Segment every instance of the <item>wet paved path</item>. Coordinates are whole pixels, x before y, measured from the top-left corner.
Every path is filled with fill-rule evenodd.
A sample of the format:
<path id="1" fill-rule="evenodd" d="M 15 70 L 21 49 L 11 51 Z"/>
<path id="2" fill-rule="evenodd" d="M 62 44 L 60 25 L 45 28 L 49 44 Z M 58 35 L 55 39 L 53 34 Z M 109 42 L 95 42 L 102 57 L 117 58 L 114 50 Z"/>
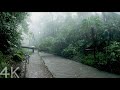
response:
<path id="1" fill-rule="evenodd" d="M 51 73 L 50 73 L 48 69 L 45 65 L 44 61 L 40 58 L 39 54 L 35 51 L 35 53 L 33 53 L 30 57 L 29 64 L 27 64 L 26 77 L 27 78 L 52 78 L 53 77 Z"/>
<path id="2" fill-rule="evenodd" d="M 40 55 L 44 61 L 46 66 L 47 66 L 51 73 L 52 73 L 53 77 L 58 78 L 120 78 L 120 75 L 117 75 L 101 71 L 98 70 L 94 68 L 80 63 L 74 61 L 68 60 L 70 59 L 61 58 L 61 57 L 50 54 L 44 53 L 40 53 Z M 38 69 L 37 67 L 38 71 L 40 68 Z M 32 67 L 34 67 L 33 65 Z"/>

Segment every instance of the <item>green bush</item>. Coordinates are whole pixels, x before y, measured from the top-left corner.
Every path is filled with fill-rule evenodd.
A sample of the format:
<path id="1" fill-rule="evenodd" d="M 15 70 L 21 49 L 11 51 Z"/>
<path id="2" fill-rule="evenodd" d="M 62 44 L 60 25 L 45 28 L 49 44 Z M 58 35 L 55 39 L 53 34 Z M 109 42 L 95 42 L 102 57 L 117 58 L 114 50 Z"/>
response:
<path id="1" fill-rule="evenodd" d="M 115 42 L 111 42 L 111 43 L 107 48 L 106 46 L 107 52 L 106 51 L 107 56 L 108 57 L 106 57 L 108 61 L 107 68 L 108 71 L 113 72 L 119 74 L 120 74 L 120 42 L 119 42 L 113 41 Z"/>
<path id="2" fill-rule="evenodd" d="M 108 59 L 110 59 L 112 61 L 120 61 L 120 42 L 119 42 L 113 41 L 115 42 L 111 42 L 111 43 L 107 48 L 106 46 L 107 51 L 107 55 L 109 55 Z"/>
<path id="3" fill-rule="evenodd" d="M 81 62 L 87 65 L 89 65 L 97 68 L 101 70 L 104 70 L 106 67 L 108 61 L 107 60 L 104 53 L 99 52 L 97 53 L 96 54 L 96 58 L 95 60 L 94 55 L 90 54 L 89 54 L 85 56 L 84 57 Z"/>
<path id="4" fill-rule="evenodd" d="M 89 53 L 86 57 L 85 55 L 84 58 L 81 62 L 88 65 L 98 68 L 98 69 L 114 73 L 119 74 L 120 74 L 120 50 L 119 52 L 120 47 L 120 43 L 118 42 L 112 42 L 107 48 L 106 46 L 106 51 L 107 49 L 106 53 L 101 52 L 97 52 L 96 55 L 96 59 L 94 59 L 94 56 L 90 54 Z"/>
<path id="5" fill-rule="evenodd" d="M 80 52 L 79 52 L 74 56 L 73 56 L 72 60 L 73 60 L 77 62 L 81 62 L 84 58 L 84 54 Z"/>
<path id="6" fill-rule="evenodd" d="M 19 54 L 14 54 L 13 59 L 14 61 L 19 62 L 23 60 L 23 57 Z"/>
<path id="7" fill-rule="evenodd" d="M 63 49 L 62 54 L 63 56 L 69 58 L 73 58 L 73 55 L 74 57 L 77 53 L 77 51 L 75 47 L 74 48 L 72 44 L 70 44 L 67 48 Z"/>
<path id="8" fill-rule="evenodd" d="M 94 56 L 90 54 L 86 55 L 88 56 L 84 56 L 84 58 L 81 62 L 84 64 L 92 66 L 96 65 L 95 64 Z"/>
<path id="9" fill-rule="evenodd" d="M 22 49 L 22 54 L 25 54 L 23 55 L 27 54 L 31 55 L 33 53 L 32 50 L 27 49 L 23 48 L 25 49 Z"/>
<path id="10" fill-rule="evenodd" d="M 4 54 L 0 52 L 0 73 L 6 66 L 7 70 L 7 73 L 11 73 L 11 68 L 12 66 L 15 70 L 17 66 L 18 68 L 18 62 L 14 61 L 13 60 L 13 56 L 11 55 L 4 55 Z M 5 76 L 4 75 L 0 75 L 0 78 L 5 78 Z M 11 78 L 9 74 L 7 77 L 7 78 Z"/>
<path id="11" fill-rule="evenodd" d="M 108 62 L 107 58 L 106 60 L 106 55 L 105 54 L 101 52 L 97 52 L 96 54 L 95 67 L 101 70 L 105 70 L 106 66 Z"/>
<path id="12" fill-rule="evenodd" d="M 0 72 L 6 67 L 7 67 L 9 72 L 10 70 L 10 63 L 9 62 L 11 58 L 8 56 L 3 55 L 2 51 L 1 53 L 0 51 Z M 5 77 L 0 75 L 0 78 L 4 78 Z"/>
<path id="13" fill-rule="evenodd" d="M 52 48 L 51 48 L 54 43 L 54 38 L 52 37 L 48 37 L 43 40 L 45 41 L 41 41 L 40 45 L 39 46 L 39 50 L 41 51 L 45 51 L 52 52 Z"/>
<path id="14" fill-rule="evenodd" d="M 20 61 L 24 60 L 24 52 L 22 50 L 18 50 L 14 53 L 16 54 L 13 54 L 13 58 L 12 59 L 16 62 L 22 62 Z"/>

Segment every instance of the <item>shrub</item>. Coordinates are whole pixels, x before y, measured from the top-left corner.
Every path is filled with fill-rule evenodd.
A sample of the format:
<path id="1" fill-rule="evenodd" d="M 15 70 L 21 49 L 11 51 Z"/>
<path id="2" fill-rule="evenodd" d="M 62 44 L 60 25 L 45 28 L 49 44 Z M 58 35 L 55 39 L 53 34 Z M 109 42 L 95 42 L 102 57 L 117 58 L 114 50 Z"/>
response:
<path id="1" fill-rule="evenodd" d="M 6 67 L 7 67 L 9 72 L 10 71 L 10 67 L 9 60 L 10 62 L 10 57 L 3 55 L 2 51 L 1 53 L 0 51 L 0 72 Z M 4 78 L 5 77 L 0 75 L 0 78 Z"/>
<path id="2" fill-rule="evenodd" d="M 90 54 L 89 54 L 85 56 L 84 57 L 81 61 L 83 64 L 89 65 L 97 68 L 101 70 L 105 70 L 106 68 L 107 62 L 108 62 L 106 58 L 104 53 L 100 52 L 97 52 L 96 54 L 96 58 L 95 60 L 94 55 Z"/>
<path id="3" fill-rule="evenodd" d="M 106 46 L 107 51 L 107 55 L 109 55 L 108 59 L 110 59 L 112 61 L 120 61 L 120 42 L 119 42 L 113 41 L 115 42 L 111 42 L 111 43 L 107 48 Z"/>
<path id="4" fill-rule="evenodd" d="M 106 58 L 106 55 L 105 54 L 101 52 L 97 52 L 96 54 L 95 67 L 99 69 L 103 70 L 107 67 L 104 67 L 107 65 L 108 61 Z"/>
<path id="5" fill-rule="evenodd" d="M 41 42 L 39 46 L 39 50 L 41 51 L 45 51 L 52 52 L 52 48 L 51 47 L 53 46 L 54 42 L 54 38 L 52 37 L 48 37 L 46 38 L 42 41 Z"/>
<path id="6" fill-rule="evenodd" d="M 23 60 L 23 57 L 19 54 L 14 54 L 13 59 L 14 61 L 19 62 Z"/>
<path id="7" fill-rule="evenodd" d="M 77 51 L 75 47 L 74 48 L 72 44 L 70 44 L 67 48 L 63 49 L 62 54 L 64 57 L 71 58 L 77 54 Z"/>
<path id="8" fill-rule="evenodd" d="M 12 59 L 16 62 L 22 62 L 20 61 L 24 60 L 24 54 L 22 50 L 17 50 L 15 54 L 14 54 Z"/>
<path id="9" fill-rule="evenodd" d="M 86 55 L 88 56 L 84 56 L 84 58 L 81 62 L 84 64 L 92 66 L 94 66 L 95 62 L 94 60 L 94 56 L 90 54 Z"/>
<path id="10" fill-rule="evenodd" d="M 111 43 L 107 48 L 106 46 L 107 51 L 106 55 L 107 53 L 107 57 L 106 57 L 108 61 L 107 68 L 108 71 L 113 72 L 119 74 L 120 74 L 120 42 L 119 42 L 113 41 L 115 42 L 111 42 Z"/>
<path id="11" fill-rule="evenodd" d="M 72 60 L 76 61 L 77 62 L 81 62 L 84 58 L 84 57 L 83 53 L 78 52 L 77 55 L 73 56 Z"/>
<path id="12" fill-rule="evenodd" d="M 93 55 L 90 54 L 84 57 L 84 58 L 81 62 L 88 65 L 93 66 L 101 70 L 102 70 L 118 74 L 120 74 L 120 43 L 115 41 L 113 43 L 112 41 L 110 45 L 106 47 L 106 53 L 101 52 L 97 52 L 96 55 L 96 60 L 95 60 Z"/>

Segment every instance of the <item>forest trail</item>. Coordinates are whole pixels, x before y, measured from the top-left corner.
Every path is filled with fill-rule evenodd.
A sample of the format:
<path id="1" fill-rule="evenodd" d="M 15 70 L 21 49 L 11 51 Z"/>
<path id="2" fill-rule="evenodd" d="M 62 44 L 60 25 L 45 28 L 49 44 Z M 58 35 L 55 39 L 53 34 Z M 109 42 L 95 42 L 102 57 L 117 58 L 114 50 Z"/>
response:
<path id="1" fill-rule="evenodd" d="M 49 70 L 48 69 L 45 65 L 44 62 L 40 57 L 37 51 L 36 51 L 30 56 L 29 63 L 28 65 L 27 63 L 26 72 L 26 78 L 52 78 L 53 77 Z"/>
<path id="2" fill-rule="evenodd" d="M 120 75 L 117 75 L 102 71 L 100 71 L 95 68 L 85 65 L 81 63 L 76 62 L 71 60 L 60 57 L 55 55 L 42 52 L 38 53 L 36 50 L 31 56 L 29 60 L 29 64 L 27 64 L 26 77 L 27 78 L 54 78 L 52 77 L 57 78 L 120 78 Z"/>
<path id="3" fill-rule="evenodd" d="M 40 56 L 41 56 L 45 63 L 45 64 L 48 68 L 52 74 L 54 78 L 120 78 L 120 75 L 117 75 L 102 71 L 98 70 L 95 68 L 85 65 L 81 63 L 80 63 L 67 59 L 54 55 L 42 52 L 40 52 Z"/>

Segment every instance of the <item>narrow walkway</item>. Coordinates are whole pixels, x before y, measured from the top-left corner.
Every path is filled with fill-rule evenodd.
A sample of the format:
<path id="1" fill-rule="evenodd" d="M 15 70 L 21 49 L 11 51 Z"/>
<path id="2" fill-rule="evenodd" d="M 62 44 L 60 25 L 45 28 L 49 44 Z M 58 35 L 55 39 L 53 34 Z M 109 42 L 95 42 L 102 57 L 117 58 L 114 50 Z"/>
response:
<path id="1" fill-rule="evenodd" d="M 49 70 L 48 69 L 45 65 L 44 62 L 40 57 L 37 51 L 34 51 L 36 52 L 32 54 L 29 60 L 29 64 L 27 64 L 26 77 L 27 78 L 52 78 L 53 77 Z"/>
<path id="2" fill-rule="evenodd" d="M 113 74 L 106 72 L 105 72 L 98 70 L 95 68 L 85 65 L 81 63 L 80 63 L 67 59 L 54 55 L 46 53 L 41 52 L 40 55 L 44 61 L 46 65 L 52 74 L 55 78 L 120 78 L 120 75 Z"/>

